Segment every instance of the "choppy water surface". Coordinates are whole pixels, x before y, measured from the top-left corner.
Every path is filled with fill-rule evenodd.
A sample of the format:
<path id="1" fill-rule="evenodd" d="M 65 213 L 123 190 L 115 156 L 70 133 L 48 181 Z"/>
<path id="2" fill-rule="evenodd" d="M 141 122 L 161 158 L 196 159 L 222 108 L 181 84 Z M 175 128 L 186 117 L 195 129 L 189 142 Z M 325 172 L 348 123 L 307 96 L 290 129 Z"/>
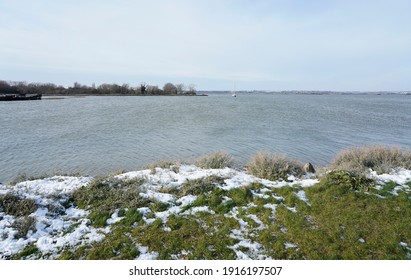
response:
<path id="1" fill-rule="evenodd" d="M 0 102 L 0 182 L 6 182 L 22 172 L 32 175 L 50 174 L 54 172 L 76 172 L 96 176 L 122 169 L 134 170 L 154 161 L 165 159 L 176 159 L 189 160 L 203 154 L 222 149 L 232 154 L 240 164 L 245 164 L 253 154 L 259 151 L 268 151 L 287 154 L 291 157 L 319 165 L 327 165 L 339 150 L 355 145 L 379 144 L 394 145 L 411 148 L 411 96 L 399 95 L 289 95 L 267 94 L 239 94 L 237 98 L 226 95 L 210 95 L 206 97 L 93 97 L 17 102 Z"/>

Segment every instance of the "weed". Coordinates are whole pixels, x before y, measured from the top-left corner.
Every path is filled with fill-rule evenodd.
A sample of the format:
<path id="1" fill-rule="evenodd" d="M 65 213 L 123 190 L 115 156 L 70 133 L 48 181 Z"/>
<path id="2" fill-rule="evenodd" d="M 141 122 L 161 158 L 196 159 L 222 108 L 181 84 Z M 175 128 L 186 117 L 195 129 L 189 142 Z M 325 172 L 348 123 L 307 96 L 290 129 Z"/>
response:
<path id="1" fill-rule="evenodd" d="M 227 153 L 222 151 L 218 151 L 201 157 L 196 161 L 196 165 L 202 168 L 207 169 L 221 169 L 226 167 L 230 167 L 232 166 L 234 161 L 232 157 L 232 156 Z"/>
<path id="2" fill-rule="evenodd" d="M 198 179 L 188 180 L 182 184 L 180 189 L 179 194 L 180 197 L 188 195 L 197 195 L 205 193 L 211 191 L 215 189 L 217 185 L 220 185 L 224 183 L 224 178 L 212 175 L 212 176 L 203 177 Z"/>
<path id="3" fill-rule="evenodd" d="M 147 169 L 150 169 L 152 174 L 156 174 L 156 168 L 168 169 L 176 173 L 180 172 L 179 171 L 180 162 L 178 161 L 173 161 L 163 160 L 165 161 L 161 161 L 153 163 L 152 163 L 146 166 Z"/>
<path id="4" fill-rule="evenodd" d="M 31 199 L 24 199 L 16 195 L 9 193 L 8 193 L 3 196 L 0 196 L 0 210 L 1 212 L 5 212 L 6 214 L 20 217 L 22 216 L 26 216 L 36 211 L 37 209 L 37 205 L 35 201 Z"/>
<path id="5" fill-rule="evenodd" d="M 321 182 L 320 186 L 327 188 L 326 187 L 332 186 L 331 190 L 337 190 L 341 194 L 351 191 L 368 191 L 375 185 L 375 181 L 362 175 L 359 175 L 352 172 L 347 171 L 343 171 L 337 170 L 339 171 L 333 171 L 327 174 L 321 178 L 320 182 Z"/>
<path id="6" fill-rule="evenodd" d="M 331 168 L 341 170 L 345 170 L 360 173 L 367 173 L 369 169 L 372 169 L 378 173 L 387 173 L 391 172 L 393 168 L 402 167 L 407 169 L 411 169 L 411 151 L 406 151 L 396 147 L 371 146 L 369 147 L 360 147 L 347 149 L 340 152 L 335 158 L 332 164 Z"/>
<path id="7" fill-rule="evenodd" d="M 94 179 L 91 183 L 76 190 L 72 195 L 73 203 L 82 209 L 91 210 L 89 217 L 95 227 L 102 227 L 106 225 L 106 220 L 113 214 L 116 209 L 133 209 L 149 205 L 149 200 L 144 198 L 140 194 L 142 191 L 140 186 L 144 183 L 143 179 L 139 178 L 128 180 L 121 180 L 113 178 L 106 178 L 101 179 Z"/>
<path id="8" fill-rule="evenodd" d="M 14 237 L 17 239 L 24 238 L 26 237 L 29 231 L 36 231 L 36 218 L 35 218 L 31 216 L 23 216 L 25 217 L 20 217 L 15 220 L 11 226 L 17 230 Z"/>
<path id="9" fill-rule="evenodd" d="M 303 175 L 303 164 L 295 160 L 290 159 L 283 155 L 273 155 L 269 153 L 260 153 L 251 158 L 251 159 L 247 166 L 247 171 L 251 174 L 257 177 L 270 180 L 278 180 L 282 179 L 285 180 L 290 175 L 300 176 Z"/>
<path id="10" fill-rule="evenodd" d="M 27 259 L 29 256 L 34 255 L 38 255 L 41 253 L 35 244 L 31 244 L 27 246 L 21 251 L 17 254 L 13 256 L 13 259 L 16 260 L 20 260 Z"/>

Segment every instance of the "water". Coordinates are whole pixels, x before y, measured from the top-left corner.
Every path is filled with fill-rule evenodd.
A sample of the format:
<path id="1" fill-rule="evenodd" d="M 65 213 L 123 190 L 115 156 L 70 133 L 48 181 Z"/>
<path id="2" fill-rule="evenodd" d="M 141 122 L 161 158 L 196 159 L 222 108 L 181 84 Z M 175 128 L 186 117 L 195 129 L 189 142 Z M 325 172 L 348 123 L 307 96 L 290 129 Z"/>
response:
<path id="1" fill-rule="evenodd" d="M 93 176 L 105 174 L 119 170 L 135 170 L 149 163 L 166 159 L 191 160 L 203 154 L 219 150 L 227 151 L 234 156 L 239 164 L 246 164 L 250 157 L 259 151 L 282 153 L 305 162 L 310 161 L 316 166 L 329 164 L 337 152 L 350 146 L 377 144 L 394 145 L 411 148 L 411 96 L 399 95 L 311 95 L 239 94 L 237 98 L 226 95 L 210 95 L 206 97 L 91 97 L 19 102 L 0 102 L 0 182 L 6 182 L 22 172 L 33 176 L 58 172 L 70 173 L 77 172 Z"/>

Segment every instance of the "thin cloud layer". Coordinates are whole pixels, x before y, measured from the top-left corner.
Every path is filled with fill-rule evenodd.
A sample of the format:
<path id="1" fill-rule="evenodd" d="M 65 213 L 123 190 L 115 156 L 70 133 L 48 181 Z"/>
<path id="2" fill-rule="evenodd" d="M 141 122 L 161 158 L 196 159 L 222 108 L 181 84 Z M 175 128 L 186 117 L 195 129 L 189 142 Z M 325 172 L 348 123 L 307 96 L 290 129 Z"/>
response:
<path id="1" fill-rule="evenodd" d="M 410 90 L 411 83 L 408 78 L 411 73 L 410 37 L 411 25 L 407 13 L 411 7 L 408 1 L 185 1 L 68 1 L 17 1 L 5 0 L 0 3 L 0 79 L 48 82 L 69 85 L 76 81 L 87 84 L 109 82 L 137 84 L 142 81 L 161 84 L 170 81 L 174 82 L 195 83 L 198 89 L 230 89 L 235 81 L 239 89 L 260 89 L 281 90 L 285 89 L 330 90 Z"/>

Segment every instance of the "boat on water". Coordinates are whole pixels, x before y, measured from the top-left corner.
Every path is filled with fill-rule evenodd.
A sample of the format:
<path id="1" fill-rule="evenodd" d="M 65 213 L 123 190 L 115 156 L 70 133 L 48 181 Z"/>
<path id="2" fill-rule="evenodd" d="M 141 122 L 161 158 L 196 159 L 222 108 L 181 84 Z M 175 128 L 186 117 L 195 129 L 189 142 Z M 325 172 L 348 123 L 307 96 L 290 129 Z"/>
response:
<path id="1" fill-rule="evenodd" d="M 42 94 L 0 94 L 0 101 L 17 101 L 34 100 L 39 100 L 42 98 Z"/>
<path id="2" fill-rule="evenodd" d="M 231 93 L 232 98 L 233 97 L 237 97 L 236 90 L 236 83 L 234 83 L 234 89 Z"/>

